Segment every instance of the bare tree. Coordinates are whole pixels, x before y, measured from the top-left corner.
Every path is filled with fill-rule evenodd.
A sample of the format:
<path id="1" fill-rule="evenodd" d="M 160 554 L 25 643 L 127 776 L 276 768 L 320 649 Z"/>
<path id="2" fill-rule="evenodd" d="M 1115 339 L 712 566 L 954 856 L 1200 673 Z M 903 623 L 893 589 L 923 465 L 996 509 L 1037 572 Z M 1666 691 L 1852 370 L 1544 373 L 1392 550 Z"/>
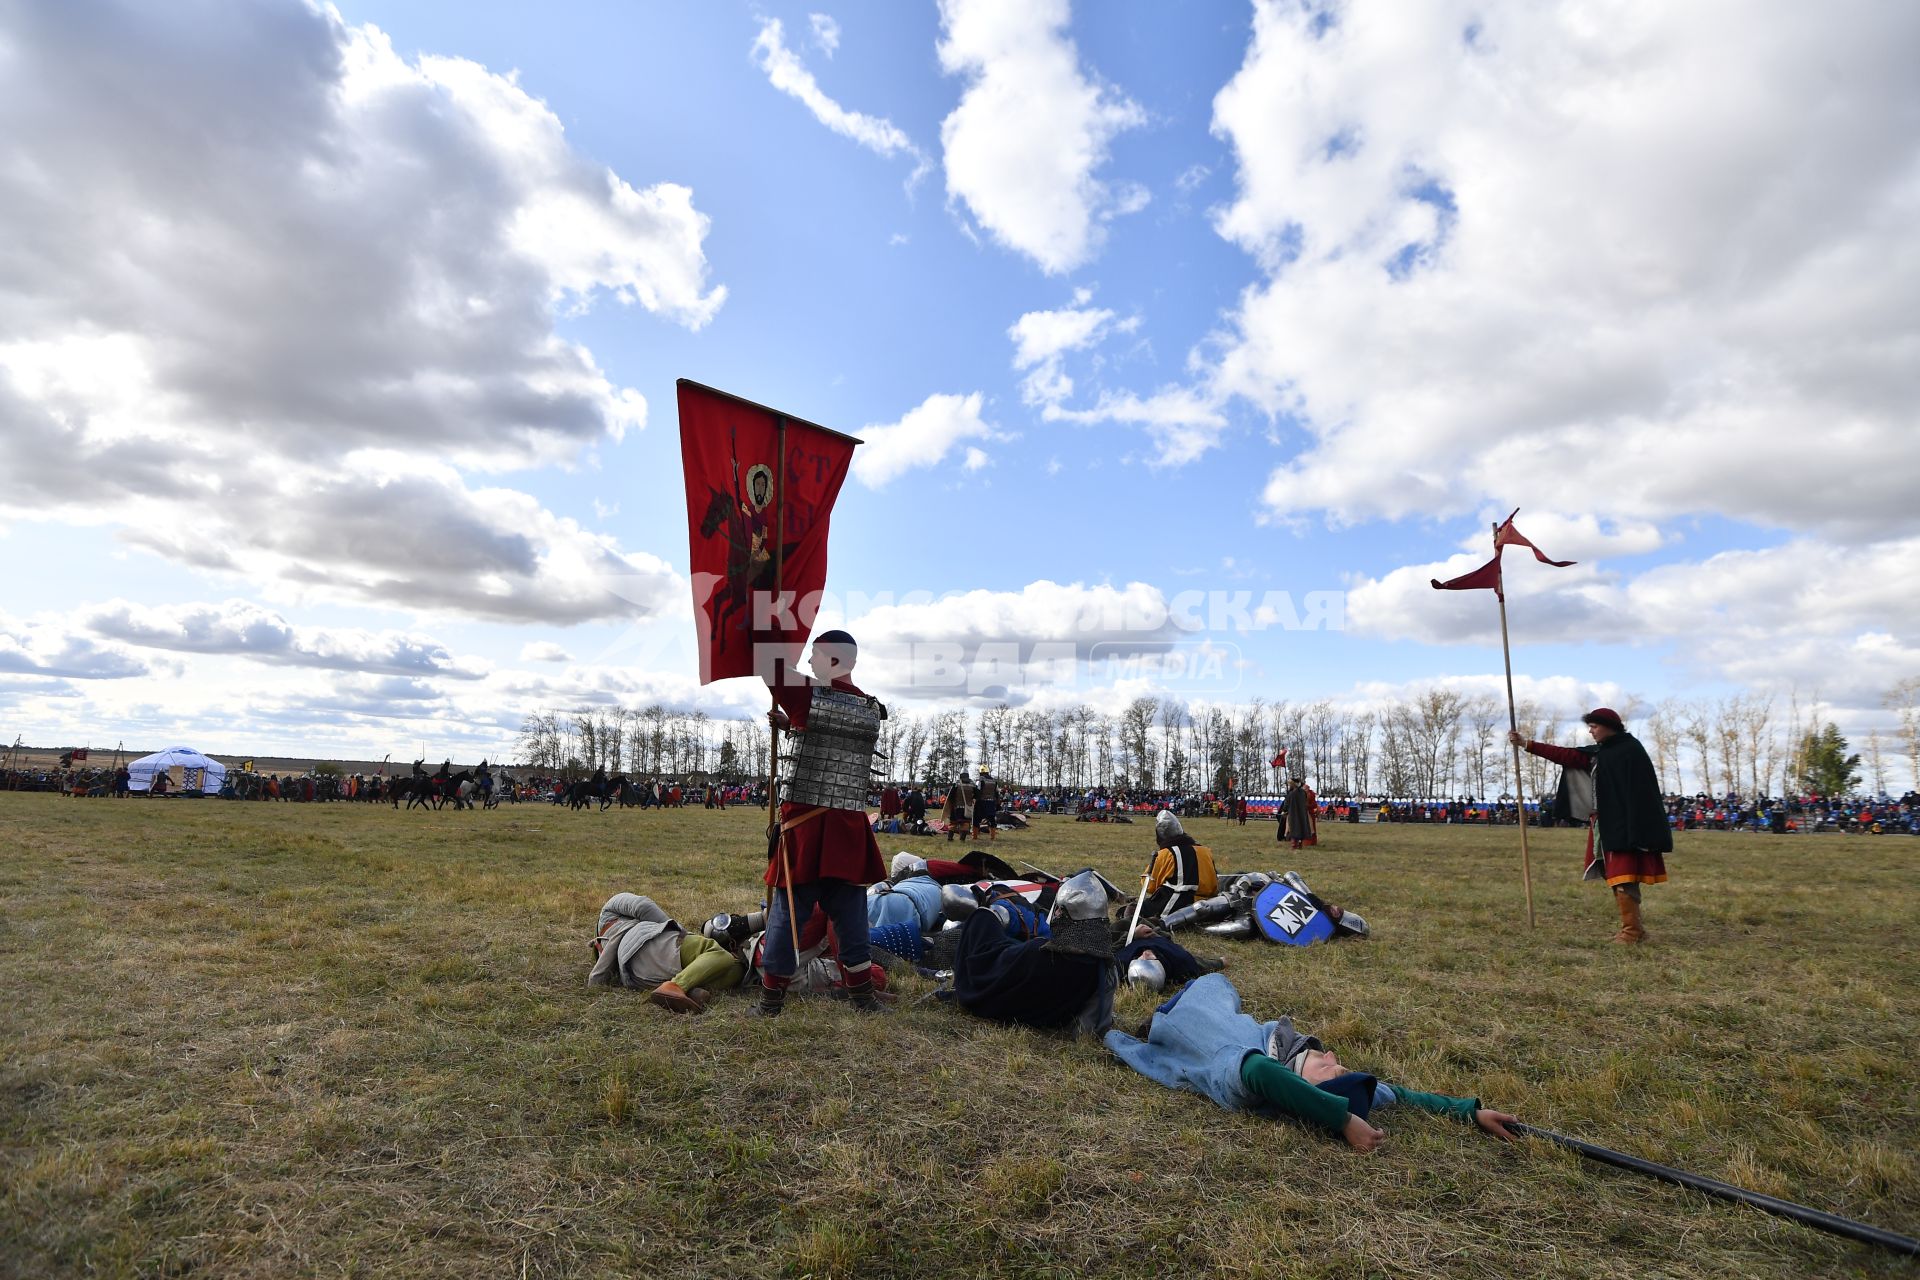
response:
<path id="1" fill-rule="evenodd" d="M 1744 714 L 1745 699 L 1741 694 L 1721 700 L 1713 709 L 1712 738 L 1719 760 L 1727 794 L 1731 795 L 1739 788 L 1742 774 L 1741 725 Z"/>
<path id="2" fill-rule="evenodd" d="M 1755 692 L 1745 700 L 1740 717 L 1740 729 L 1747 758 L 1751 796 L 1756 799 L 1770 793 L 1778 749 L 1777 737 L 1773 729 L 1775 699 L 1771 693 L 1763 696 Z"/>
<path id="3" fill-rule="evenodd" d="M 1866 746 L 1866 756 L 1875 796 L 1885 795 L 1888 791 L 1888 777 L 1885 764 L 1880 731 L 1876 727 L 1869 731 Z"/>
<path id="4" fill-rule="evenodd" d="M 1898 718 L 1900 742 L 1906 755 L 1915 786 L 1920 789 L 1920 677 L 1908 677 L 1896 683 L 1888 692 L 1884 700 L 1886 705 L 1895 711 Z"/>
<path id="5" fill-rule="evenodd" d="M 1355 715 L 1345 741 L 1345 746 L 1354 793 L 1360 795 L 1373 794 L 1372 749 L 1376 720 L 1375 712 L 1365 711 Z"/>
<path id="6" fill-rule="evenodd" d="M 1679 750 L 1680 735 L 1676 720 L 1676 709 L 1673 700 L 1667 699 L 1655 705 L 1644 720 L 1647 740 L 1658 774 L 1664 785 L 1677 792 L 1683 790 L 1680 771 Z"/>
<path id="7" fill-rule="evenodd" d="M 1160 704 L 1161 743 L 1160 756 L 1164 785 L 1171 790 L 1184 790 L 1189 783 L 1190 759 L 1187 749 L 1186 732 L 1192 721 L 1186 703 L 1170 696 Z"/>
<path id="8" fill-rule="evenodd" d="M 1438 797 L 1450 791 L 1463 709 L 1463 699 L 1457 691 L 1435 687 L 1420 694 L 1409 709 L 1407 724 L 1411 732 L 1411 766 L 1418 793 L 1424 797 Z"/>
<path id="9" fill-rule="evenodd" d="M 1699 755 L 1701 776 L 1701 793 L 1711 796 L 1716 794 L 1713 785 L 1713 728 L 1710 709 L 1700 704 L 1690 702 L 1681 704 L 1680 730 L 1683 738 Z"/>
<path id="10" fill-rule="evenodd" d="M 894 759 L 892 773 L 903 781 L 911 783 L 922 777 L 920 766 L 922 757 L 928 745 L 930 724 L 925 717 L 910 717 L 905 720 L 903 729 L 898 739 L 897 754 Z"/>
<path id="11" fill-rule="evenodd" d="M 1491 694 L 1483 694 L 1468 699 L 1462 709 L 1468 740 L 1467 764 L 1469 789 L 1475 797 L 1483 799 L 1493 793 L 1488 780 L 1498 776 L 1500 757 L 1507 753 L 1499 731 L 1502 719 L 1500 700 Z"/>

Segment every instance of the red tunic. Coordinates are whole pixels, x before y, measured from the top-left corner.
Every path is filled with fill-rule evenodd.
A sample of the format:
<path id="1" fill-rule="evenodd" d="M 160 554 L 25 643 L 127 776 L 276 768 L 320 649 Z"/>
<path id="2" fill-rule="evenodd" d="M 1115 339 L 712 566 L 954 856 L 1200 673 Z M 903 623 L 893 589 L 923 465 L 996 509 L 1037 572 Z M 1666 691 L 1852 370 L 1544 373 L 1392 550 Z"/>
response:
<path id="1" fill-rule="evenodd" d="M 1662 854 L 1642 850 L 1600 851 L 1595 850 L 1598 815 L 1597 809 L 1589 818 L 1588 835 L 1583 872 L 1583 879 L 1605 879 L 1609 887 L 1632 883 L 1664 883 L 1668 879 Z M 1525 749 L 1528 753 L 1567 767 L 1591 773 L 1594 758 L 1580 749 L 1530 741 Z M 1596 858 L 1600 859 L 1600 869 L 1595 868 Z"/>
<path id="2" fill-rule="evenodd" d="M 886 868 L 864 809 L 823 809 L 812 805 L 783 802 L 779 813 L 783 825 L 818 810 L 818 814 L 784 834 L 787 861 L 791 868 L 791 884 L 798 885 L 833 879 L 866 886 L 886 878 Z M 804 730 L 811 703 L 814 685 L 776 687 L 773 696 L 795 730 Z M 777 854 L 770 860 L 764 879 L 767 886 L 780 887 L 789 883 L 782 869 L 782 860 Z M 835 679 L 833 688 L 865 694 L 845 678 Z"/>

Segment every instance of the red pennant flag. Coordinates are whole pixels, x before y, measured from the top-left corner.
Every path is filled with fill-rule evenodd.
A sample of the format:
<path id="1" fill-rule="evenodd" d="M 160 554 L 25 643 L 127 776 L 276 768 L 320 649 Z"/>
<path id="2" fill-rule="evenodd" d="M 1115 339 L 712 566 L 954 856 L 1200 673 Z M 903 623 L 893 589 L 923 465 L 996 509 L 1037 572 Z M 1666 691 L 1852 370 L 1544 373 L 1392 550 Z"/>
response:
<path id="1" fill-rule="evenodd" d="M 1284 768 L 1286 764 L 1287 750 L 1283 748 L 1279 750 L 1275 757 L 1270 761 L 1270 768 Z"/>
<path id="2" fill-rule="evenodd" d="M 733 677 L 773 673 L 773 660 L 794 661 L 807 638 L 826 578 L 829 518 L 858 440 L 682 378 L 676 385 L 688 512 L 691 574 L 702 684 Z"/>
<path id="3" fill-rule="evenodd" d="M 1520 545 L 1531 549 L 1538 561 L 1557 567 L 1569 567 L 1577 562 L 1552 560 L 1514 527 L 1513 520 L 1519 510 L 1517 508 L 1495 532 L 1496 555 L 1500 548 L 1510 545 Z"/>
<path id="4" fill-rule="evenodd" d="M 1430 580 L 1433 588 L 1439 590 L 1491 589 L 1503 599 L 1503 593 L 1500 578 L 1500 557 L 1497 549 L 1494 558 L 1476 570 L 1444 582 L 1436 579 Z"/>
<path id="5" fill-rule="evenodd" d="M 1501 574 L 1501 558 L 1504 547 L 1511 545 L 1521 545 L 1531 550 L 1538 561 L 1557 567 L 1567 567 L 1577 562 L 1552 560 L 1514 527 L 1513 521 L 1518 512 L 1518 508 L 1494 530 L 1494 557 L 1478 569 L 1444 582 L 1437 579 L 1430 580 L 1432 587 L 1437 590 L 1491 589 L 1503 601 L 1504 595 Z"/>

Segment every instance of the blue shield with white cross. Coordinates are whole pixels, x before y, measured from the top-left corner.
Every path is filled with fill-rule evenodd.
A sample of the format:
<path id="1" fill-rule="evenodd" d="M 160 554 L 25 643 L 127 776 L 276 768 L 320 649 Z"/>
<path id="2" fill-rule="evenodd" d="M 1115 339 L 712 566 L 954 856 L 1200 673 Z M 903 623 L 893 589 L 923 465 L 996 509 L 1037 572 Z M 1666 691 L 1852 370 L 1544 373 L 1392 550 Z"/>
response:
<path id="1" fill-rule="evenodd" d="M 1333 922 L 1301 892 L 1284 882 L 1274 882 L 1256 897 L 1252 914 L 1254 922 L 1262 936 L 1273 942 L 1293 946 L 1307 946 L 1330 937 L 1334 928 Z"/>

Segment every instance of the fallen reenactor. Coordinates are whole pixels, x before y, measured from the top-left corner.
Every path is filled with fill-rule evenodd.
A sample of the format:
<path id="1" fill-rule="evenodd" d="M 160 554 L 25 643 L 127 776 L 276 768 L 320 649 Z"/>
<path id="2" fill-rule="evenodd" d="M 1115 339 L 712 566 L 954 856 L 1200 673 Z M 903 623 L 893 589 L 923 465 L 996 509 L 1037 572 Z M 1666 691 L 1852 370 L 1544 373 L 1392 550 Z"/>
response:
<path id="1" fill-rule="evenodd" d="M 1072 1024 L 1076 1032 L 1096 1034 L 1111 1017 L 1111 1000 L 1118 977 L 1156 991 L 1226 967 L 1224 959 L 1195 957 L 1175 941 L 1114 911 L 1125 902 L 1109 883 L 1089 869 L 1063 881 L 945 887 L 944 910 L 960 922 L 932 944 L 952 966 L 954 1001 L 979 1016 L 1046 1029 Z"/>
<path id="2" fill-rule="evenodd" d="M 839 940 L 824 910 L 817 903 L 800 932 L 798 961 L 792 981 L 785 988 L 793 994 L 826 994 L 843 998 L 854 985 L 840 961 Z M 712 917 L 702 928 L 702 934 L 732 953 L 754 980 L 764 982 L 768 913 L 761 909 L 744 915 L 723 913 Z M 869 966 L 873 992 L 884 993 L 888 985 L 884 968 L 878 963 Z"/>
<path id="3" fill-rule="evenodd" d="M 1170 985 L 1177 986 L 1226 967 L 1226 960 L 1221 957 L 1197 957 L 1170 938 L 1142 927 L 1138 932 L 1143 935 L 1124 943 L 1115 954 L 1115 966 L 1123 975 L 1128 985 L 1158 992 Z"/>
<path id="4" fill-rule="evenodd" d="M 869 931 L 874 943 L 887 953 L 878 961 L 935 972 L 922 964 L 934 936 L 957 929 L 960 922 L 983 906 L 1004 899 L 1049 908 L 1058 880 L 1052 877 L 1022 881 L 1003 861 L 976 848 L 961 860 L 925 859 L 906 852 L 897 853 L 891 864 L 892 878 L 868 888 Z M 951 970 L 954 936 L 946 938 L 940 967 Z M 1004 879 L 982 879 L 983 874 Z"/>
<path id="5" fill-rule="evenodd" d="M 922 933 L 934 932 L 943 924 L 942 903 L 943 885 L 931 875 L 921 872 L 877 883 L 868 888 L 868 918 L 870 927 L 875 929 L 896 924 L 910 924 Z"/>
<path id="6" fill-rule="evenodd" d="M 1480 1100 L 1425 1093 L 1349 1069 L 1315 1037 L 1299 1032 L 1287 1017 L 1262 1023 L 1242 1012 L 1239 991 L 1221 974 L 1198 979 L 1162 1005 L 1136 1036 L 1109 1030 L 1103 1042 L 1127 1066 L 1168 1087 L 1203 1094 L 1225 1109 L 1297 1117 L 1365 1152 L 1375 1149 L 1387 1137 L 1369 1118 L 1378 1111 L 1401 1104 L 1475 1125 L 1495 1137 L 1510 1141 L 1516 1117 L 1480 1106 Z"/>
<path id="7" fill-rule="evenodd" d="M 588 986 L 612 986 L 616 979 L 623 988 L 651 987 L 649 1002 L 675 1013 L 704 1013 L 715 993 L 739 985 L 746 966 L 729 949 L 709 936 L 688 933 L 648 896 L 622 892 L 609 899 L 600 912 L 598 929 L 591 945 L 597 959 L 589 972 Z"/>
<path id="8" fill-rule="evenodd" d="M 923 935 L 939 931 L 948 918 L 959 920 L 961 914 L 947 915 L 944 910 L 945 892 L 949 886 L 975 884 L 985 887 L 982 874 L 1013 877 L 1013 868 L 981 851 L 974 851 L 964 860 L 925 859 L 906 852 L 896 854 L 890 866 L 891 878 L 868 887 L 868 924 L 875 929 L 895 925 L 914 925 Z M 984 899 L 969 898 L 973 906 Z"/>
<path id="9" fill-rule="evenodd" d="M 973 849 L 960 859 L 924 858 L 906 851 L 897 852 L 889 866 L 889 879 L 895 881 L 911 876 L 925 874 L 943 884 L 986 879 L 1011 879 L 1019 876 L 1013 867 L 985 850 Z"/>
<path id="10" fill-rule="evenodd" d="M 937 993 L 971 1014 L 992 1021 L 1046 1029 L 1070 1029 L 1076 1034 L 1099 1035 L 1111 1025 L 1115 978 L 1111 914 L 1119 895 L 1091 869 L 1077 873 L 1056 885 L 1047 912 L 1014 893 L 972 911 L 960 925 L 954 951 L 952 988 Z"/>
<path id="11" fill-rule="evenodd" d="M 1370 937 L 1370 929 L 1363 917 L 1315 894 L 1296 872 L 1276 876 L 1267 872 L 1250 872 L 1219 878 L 1220 893 L 1159 917 L 1157 923 L 1170 933 L 1197 928 L 1212 936 L 1241 939 L 1262 938 L 1285 945 L 1304 946 L 1318 942 Z"/>

